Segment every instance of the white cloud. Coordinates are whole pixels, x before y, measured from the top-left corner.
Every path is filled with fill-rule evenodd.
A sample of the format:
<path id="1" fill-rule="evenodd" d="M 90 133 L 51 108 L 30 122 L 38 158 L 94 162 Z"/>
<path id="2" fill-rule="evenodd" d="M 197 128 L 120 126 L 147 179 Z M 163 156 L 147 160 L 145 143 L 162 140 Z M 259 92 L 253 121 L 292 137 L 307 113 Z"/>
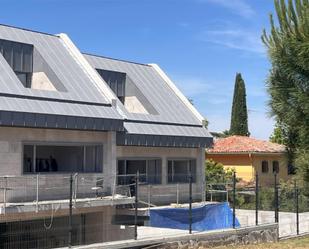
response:
<path id="1" fill-rule="evenodd" d="M 265 56 L 265 49 L 261 40 L 260 35 L 258 32 L 247 31 L 242 29 L 221 29 L 223 30 L 217 29 L 219 30 L 209 30 L 201 32 L 197 37 L 200 41 L 208 42 L 226 47 L 228 48 L 251 52 Z"/>
<path id="2" fill-rule="evenodd" d="M 253 8 L 244 0 L 198 0 L 199 2 L 203 2 L 215 4 L 220 6 L 229 10 L 235 14 L 239 15 L 246 18 L 250 18 L 254 16 L 255 14 L 255 12 Z"/>

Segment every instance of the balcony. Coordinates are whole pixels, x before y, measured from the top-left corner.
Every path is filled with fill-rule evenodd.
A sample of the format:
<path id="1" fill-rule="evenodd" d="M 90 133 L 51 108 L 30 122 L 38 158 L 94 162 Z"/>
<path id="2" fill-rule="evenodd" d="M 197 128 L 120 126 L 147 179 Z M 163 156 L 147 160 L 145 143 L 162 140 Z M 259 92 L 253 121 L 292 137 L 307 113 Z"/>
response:
<path id="1" fill-rule="evenodd" d="M 55 206 L 60 209 L 68 209 L 69 205 L 70 196 L 71 174 L 32 174 L 21 176 L 4 176 L 0 177 L 0 215 L 19 212 L 37 212 L 55 208 Z M 130 188 L 128 185 L 116 186 L 116 176 L 107 176 L 102 174 L 82 173 L 72 175 L 72 200 L 74 208 L 113 205 L 133 203 L 133 197 L 131 197 Z"/>

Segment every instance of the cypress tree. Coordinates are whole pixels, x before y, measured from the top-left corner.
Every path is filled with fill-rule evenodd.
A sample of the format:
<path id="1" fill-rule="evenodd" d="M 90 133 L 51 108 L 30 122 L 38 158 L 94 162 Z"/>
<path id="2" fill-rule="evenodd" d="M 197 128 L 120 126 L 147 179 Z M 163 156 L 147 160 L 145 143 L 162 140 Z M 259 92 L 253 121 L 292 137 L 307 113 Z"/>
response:
<path id="1" fill-rule="evenodd" d="M 231 119 L 230 131 L 230 135 L 238 135 L 249 136 L 248 125 L 248 117 L 246 99 L 246 94 L 245 83 L 240 73 L 237 73 L 236 76 L 234 91 L 232 110 Z"/>

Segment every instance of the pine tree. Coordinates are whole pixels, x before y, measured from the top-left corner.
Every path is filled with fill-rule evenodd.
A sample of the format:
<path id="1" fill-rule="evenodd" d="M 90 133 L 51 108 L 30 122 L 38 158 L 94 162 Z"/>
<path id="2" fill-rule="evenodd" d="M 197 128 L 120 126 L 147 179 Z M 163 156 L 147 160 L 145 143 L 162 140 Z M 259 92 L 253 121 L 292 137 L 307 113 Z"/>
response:
<path id="1" fill-rule="evenodd" d="M 249 136 L 248 125 L 248 117 L 246 99 L 246 94 L 245 83 L 240 73 L 237 73 L 236 76 L 234 91 L 232 110 L 231 119 L 230 132 L 228 132 L 232 135 L 238 135 Z"/>
<path id="2" fill-rule="evenodd" d="M 278 22 L 278 26 L 276 26 L 273 16 L 270 16 L 270 21 L 271 29 L 269 34 L 264 31 L 262 39 L 268 50 L 268 53 L 272 66 L 267 82 L 267 89 L 270 96 L 270 105 L 272 113 L 276 120 L 283 128 L 282 130 L 290 161 L 294 161 L 296 156 L 297 168 L 302 175 L 305 182 L 309 183 L 309 163 L 307 159 L 309 152 L 309 53 L 309 0 L 274 0 Z"/>

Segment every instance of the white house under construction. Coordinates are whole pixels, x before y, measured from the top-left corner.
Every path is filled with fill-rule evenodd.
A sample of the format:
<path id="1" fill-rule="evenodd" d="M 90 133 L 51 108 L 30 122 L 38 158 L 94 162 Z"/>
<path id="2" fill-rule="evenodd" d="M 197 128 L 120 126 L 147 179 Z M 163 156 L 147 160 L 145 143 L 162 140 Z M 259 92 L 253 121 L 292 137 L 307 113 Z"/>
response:
<path id="1" fill-rule="evenodd" d="M 187 187 L 189 172 L 193 175 L 193 194 L 201 193 L 204 188 L 204 174 L 205 148 L 212 144 L 212 138 L 209 133 L 203 126 L 203 118 L 157 64 L 142 64 L 81 53 L 66 34 L 53 35 L 2 25 L 0 29 L 0 205 L 0 248 L 47 248 L 67 246 L 68 207 L 70 174 L 74 172 L 73 195 L 73 229 L 72 238 L 73 244 L 85 244 L 133 237 L 132 228 L 113 221 L 122 208 L 129 206 L 133 203 L 134 190 L 130 187 L 134 182 L 133 177 L 138 171 L 143 184 L 139 191 L 141 199 L 147 200 L 147 186 L 152 185 L 152 204 L 171 203 L 170 196 L 174 194 L 172 186 L 178 185 L 180 190 Z"/>

